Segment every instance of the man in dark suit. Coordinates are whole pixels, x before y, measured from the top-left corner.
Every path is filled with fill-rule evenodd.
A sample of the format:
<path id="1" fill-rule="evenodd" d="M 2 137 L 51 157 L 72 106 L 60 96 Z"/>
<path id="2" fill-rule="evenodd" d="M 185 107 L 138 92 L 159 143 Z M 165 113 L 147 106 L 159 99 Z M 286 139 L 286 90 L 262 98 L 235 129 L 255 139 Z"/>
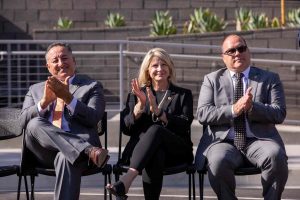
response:
<path id="1" fill-rule="evenodd" d="M 235 185 L 234 170 L 248 162 L 261 169 L 262 172 L 261 177 L 263 189 L 263 195 L 264 199 L 273 200 L 280 199 L 286 183 L 288 175 L 287 157 L 283 142 L 275 126 L 275 125 L 283 122 L 286 116 L 286 108 L 283 87 L 278 75 L 274 73 L 260 69 L 250 65 L 250 53 L 246 43 L 245 39 L 237 35 L 229 35 L 223 40 L 222 47 L 222 57 L 226 67 L 211 73 L 205 76 L 200 92 L 197 111 L 197 120 L 207 127 L 200 141 L 195 158 L 198 169 L 202 169 L 207 161 L 208 174 L 209 180 L 212 187 L 219 199 L 237 199 L 235 195 Z M 242 97 L 234 99 L 238 89 L 234 89 L 238 84 L 238 77 L 242 77 L 240 83 Z M 244 132 L 240 130 L 244 130 L 245 138 L 237 133 Z M 237 118 L 243 118 L 238 123 Z M 235 127 L 240 125 L 239 129 Z"/>
<path id="2" fill-rule="evenodd" d="M 51 75 L 46 81 L 32 85 L 25 97 L 22 110 L 21 118 L 26 134 L 25 138 L 27 146 L 41 164 L 47 167 L 54 167 L 56 172 L 55 199 L 70 200 L 79 198 L 80 188 L 81 172 L 92 164 L 102 167 L 108 159 L 107 150 L 101 148 L 100 141 L 97 132 L 97 124 L 102 118 L 105 108 L 105 104 L 102 86 L 98 82 L 83 76 L 75 75 L 75 67 L 76 63 L 69 45 L 62 43 L 53 43 L 48 48 L 45 55 L 47 68 Z"/>

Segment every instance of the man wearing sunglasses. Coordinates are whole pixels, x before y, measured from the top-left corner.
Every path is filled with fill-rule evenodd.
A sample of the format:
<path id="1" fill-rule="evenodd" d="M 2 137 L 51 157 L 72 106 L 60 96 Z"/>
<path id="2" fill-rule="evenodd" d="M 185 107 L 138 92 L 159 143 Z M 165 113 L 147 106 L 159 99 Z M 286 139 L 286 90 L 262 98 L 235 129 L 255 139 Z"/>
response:
<path id="1" fill-rule="evenodd" d="M 236 184 L 234 174 L 235 169 L 244 166 L 253 165 L 262 170 L 261 179 L 263 190 L 263 198 L 269 200 L 279 200 L 284 189 L 288 175 L 287 157 L 283 142 L 275 126 L 283 122 L 286 116 L 286 108 L 283 87 L 278 74 L 261 69 L 250 65 L 250 52 L 245 39 L 237 35 L 229 35 L 223 40 L 222 47 L 222 57 L 226 67 L 211 73 L 205 76 L 200 92 L 197 111 L 197 118 L 201 124 L 207 126 L 200 141 L 197 151 L 195 161 L 198 169 L 203 169 L 205 165 L 208 170 L 208 176 L 211 185 L 219 200 L 238 199 L 235 195 L 235 188 Z"/>

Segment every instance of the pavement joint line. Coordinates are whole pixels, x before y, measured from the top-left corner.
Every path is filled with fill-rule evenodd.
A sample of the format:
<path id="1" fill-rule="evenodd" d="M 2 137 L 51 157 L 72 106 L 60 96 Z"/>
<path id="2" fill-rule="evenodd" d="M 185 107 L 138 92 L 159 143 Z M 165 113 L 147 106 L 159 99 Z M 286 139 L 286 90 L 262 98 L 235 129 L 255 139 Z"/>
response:
<path id="1" fill-rule="evenodd" d="M 188 198 L 188 195 L 179 195 L 169 194 L 171 195 L 166 194 L 162 194 L 160 195 L 161 197 L 170 198 Z M 104 196 L 104 194 L 102 193 L 85 192 L 81 192 L 80 195 L 83 196 Z M 263 198 L 259 197 L 243 197 L 239 196 L 238 199 L 256 200 L 260 200 Z M 37 192 L 39 191 L 35 192 L 36 195 L 40 194 L 41 195 L 52 195 L 55 193 L 51 192 Z M 135 194 L 129 193 L 128 196 L 131 197 L 142 197 L 145 195 L 141 194 Z M 217 199 L 217 197 L 215 196 L 210 196 L 204 195 L 205 199 Z M 284 198 L 280 200 L 300 200 L 298 199 Z M 196 194 L 196 198 L 198 198 L 201 196 L 197 195 Z M 24 193 L 26 192 L 22 192 L 20 193 Z"/>

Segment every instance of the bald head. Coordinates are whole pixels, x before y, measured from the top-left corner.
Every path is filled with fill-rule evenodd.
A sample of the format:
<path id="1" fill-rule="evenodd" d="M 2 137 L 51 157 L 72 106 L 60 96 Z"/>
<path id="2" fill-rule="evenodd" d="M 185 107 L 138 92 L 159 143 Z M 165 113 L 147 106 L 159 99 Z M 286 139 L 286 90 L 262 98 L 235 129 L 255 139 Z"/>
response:
<path id="1" fill-rule="evenodd" d="M 226 66 L 230 71 L 237 72 L 243 72 L 250 64 L 250 53 L 246 42 L 244 38 L 238 35 L 232 34 L 234 35 L 228 35 L 228 36 L 224 38 L 222 45 L 222 57 L 224 62 Z"/>

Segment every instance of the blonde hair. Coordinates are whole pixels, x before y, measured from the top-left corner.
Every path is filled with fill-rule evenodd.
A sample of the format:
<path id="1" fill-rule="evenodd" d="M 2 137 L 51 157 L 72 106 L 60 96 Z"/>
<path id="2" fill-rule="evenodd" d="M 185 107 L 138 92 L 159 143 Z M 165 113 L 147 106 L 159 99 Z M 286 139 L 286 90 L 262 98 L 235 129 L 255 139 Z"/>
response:
<path id="1" fill-rule="evenodd" d="M 171 83 L 175 83 L 176 79 L 174 65 L 172 60 L 170 56 L 164 49 L 160 48 L 152 48 L 154 49 L 149 50 L 145 56 L 141 65 L 138 76 L 138 80 L 140 87 L 142 87 L 151 83 L 151 79 L 149 75 L 149 71 L 148 70 L 151 62 L 154 57 L 157 57 L 166 63 L 169 69 L 170 74 L 168 78 L 169 82 Z"/>

